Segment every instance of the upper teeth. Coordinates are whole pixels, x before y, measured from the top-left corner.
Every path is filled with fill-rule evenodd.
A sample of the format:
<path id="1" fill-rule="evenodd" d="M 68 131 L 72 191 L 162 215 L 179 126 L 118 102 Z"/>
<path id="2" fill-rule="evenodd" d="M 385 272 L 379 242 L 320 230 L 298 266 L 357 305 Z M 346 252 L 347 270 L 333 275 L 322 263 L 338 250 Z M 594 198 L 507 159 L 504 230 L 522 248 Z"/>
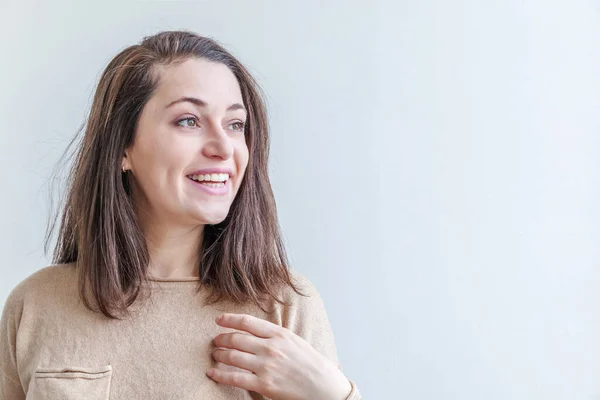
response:
<path id="1" fill-rule="evenodd" d="M 216 174 L 210 174 L 190 175 L 189 177 L 194 180 L 202 182 L 202 181 L 223 182 L 227 181 L 229 178 L 229 174 L 225 173 L 220 173 Z"/>

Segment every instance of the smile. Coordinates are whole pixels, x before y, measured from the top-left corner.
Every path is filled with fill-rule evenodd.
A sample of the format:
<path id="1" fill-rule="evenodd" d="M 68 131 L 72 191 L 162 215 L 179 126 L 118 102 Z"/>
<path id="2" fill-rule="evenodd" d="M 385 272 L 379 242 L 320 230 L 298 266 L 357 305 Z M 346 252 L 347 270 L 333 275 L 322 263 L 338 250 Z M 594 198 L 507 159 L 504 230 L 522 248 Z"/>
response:
<path id="1" fill-rule="evenodd" d="M 189 175 L 186 177 L 193 182 L 195 186 L 201 189 L 210 194 L 216 195 L 220 195 L 227 194 L 229 189 L 229 174 L 223 173 L 219 173 L 215 174 L 193 175 Z"/>
<path id="2" fill-rule="evenodd" d="M 226 183 L 230 179 L 229 174 L 225 173 L 214 173 L 216 174 L 192 175 L 188 175 L 187 177 L 192 180 L 202 183 L 211 184 L 209 183 L 222 184 Z"/>

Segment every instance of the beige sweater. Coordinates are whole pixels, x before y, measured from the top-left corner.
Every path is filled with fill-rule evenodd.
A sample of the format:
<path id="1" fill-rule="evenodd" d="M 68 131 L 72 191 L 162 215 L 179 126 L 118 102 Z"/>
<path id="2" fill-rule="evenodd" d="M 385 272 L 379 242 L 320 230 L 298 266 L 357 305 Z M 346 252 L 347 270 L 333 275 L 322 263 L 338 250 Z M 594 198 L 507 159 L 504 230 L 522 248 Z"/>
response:
<path id="1" fill-rule="evenodd" d="M 210 366 L 228 369 L 224 364 L 218 364 L 211 358 L 212 340 L 217 334 L 234 330 L 218 326 L 213 320 L 223 312 L 246 313 L 261 317 L 291 330 L 309 342 L 314 348 L 341 368 L 337 355 L 334 337 L 323 302 L 314 286 L 298 272 L 292 271 L 310 297 L 301 297 L 290 289 L 285 296 L 293 302 L 290 307 L 276 306 L 277 312 L 269 317 L 255 305 L 241 306 L 223 302 L 210 306 L 202 306 L 201 299 L 206 293 L 195 294 L 199 279 L 153 280 L 147 285 L 151 290 L 151 301 L 137 301 L 131 306 L 132 316 L 123 320 L 112 320 L 85 308 L 78 295 L 76 268 L 72 264 L 45 267 L 25 279 L 12 290 L 5 304 L 0 325 L 0 400 L 41 399 L 131 400 L 200 399 L 242 399 L 263 400 L 263 396 L 234 387 L 216 383 L 205 375 Z M 357 400 L 361 398 L 352 381 L 352 390 L 348 400 Z"/>

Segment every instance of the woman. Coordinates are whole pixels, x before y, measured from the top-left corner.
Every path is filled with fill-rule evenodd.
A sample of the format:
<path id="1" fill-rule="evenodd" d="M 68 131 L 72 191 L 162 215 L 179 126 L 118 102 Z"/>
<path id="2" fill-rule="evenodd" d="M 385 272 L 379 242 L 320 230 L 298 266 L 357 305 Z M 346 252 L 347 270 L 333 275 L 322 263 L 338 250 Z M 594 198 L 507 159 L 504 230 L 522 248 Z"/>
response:
<path id="1" fill-rule="evenodd" d="M 41 269 L 24 280 L 8 295 L 0 326 L 0 399 L 274 399 L 361 399 L 356 387 L 342 372 L 326 311 L 317 290 L 307 279 L 289 267 L 279 231 L 274 198 L 267 174 L 268 130 L 265 107 L 257 85 L 243 65 L 213 40 L 185 31 L 167 31 L 145 38 L 141 43 L 124 49 L 111 61 L 101 76 L 78 152 L 72 168 L 52 266 Z"/>

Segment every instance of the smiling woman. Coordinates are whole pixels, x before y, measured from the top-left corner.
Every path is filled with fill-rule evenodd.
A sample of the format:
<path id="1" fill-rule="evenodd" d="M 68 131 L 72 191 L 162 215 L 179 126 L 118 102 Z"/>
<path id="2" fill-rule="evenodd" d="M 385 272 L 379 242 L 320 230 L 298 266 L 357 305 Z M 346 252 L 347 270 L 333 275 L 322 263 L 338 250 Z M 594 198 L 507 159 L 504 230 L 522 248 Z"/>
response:
<path id="1" fill-rule="evenodd" d="M 275 204 L 267 172 L 269 140 L 266 112 L 259 88 L 244 66 L 215 41 L 184 30 L 159 33 L 121 51 L 107 66 L 98 84 L 82 141 L 73 164 L 52 265 L 29 276 L 12 291 L 5 304 L 0 327 L 0 399 L 164 399 L 168 398 L 251 399 L 361 399 L 355 384 L 344 376 L 336 351 L 334 336 L 321 298 L 312 283 L 289 266 L 279 230 Z"/>

